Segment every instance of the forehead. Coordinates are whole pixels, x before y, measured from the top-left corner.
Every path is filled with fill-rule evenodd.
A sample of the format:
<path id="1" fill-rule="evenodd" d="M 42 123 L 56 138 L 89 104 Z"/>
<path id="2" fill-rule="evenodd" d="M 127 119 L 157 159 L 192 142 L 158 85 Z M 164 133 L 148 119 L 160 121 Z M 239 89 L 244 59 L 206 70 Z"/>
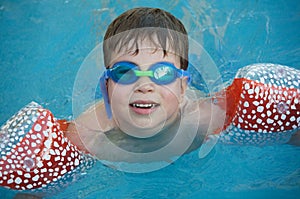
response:
<path id="1" fill-rule="evenodd" d="M 135 63 L 141 66 L 145 65 L 146 66 L 152 64 L 156 62 L 165 61 L 173 63 L 174 65 L 179 67 L 180 69 L 180 56 L 176 54 L 169 44 L 167 40 L 166 43 L 166 47 L 165 49 L 161 47 L 156 37 L 155 39 L 144 38 L 144 39 L 137 40 L 133 40 L 129 41 L 127 46 L 123 46 L 118 48 L 112 52 L 111 53 L 111 57 L 110 66 L 114 63 L 118 62 L 119 61 L 130 61 Z"/>

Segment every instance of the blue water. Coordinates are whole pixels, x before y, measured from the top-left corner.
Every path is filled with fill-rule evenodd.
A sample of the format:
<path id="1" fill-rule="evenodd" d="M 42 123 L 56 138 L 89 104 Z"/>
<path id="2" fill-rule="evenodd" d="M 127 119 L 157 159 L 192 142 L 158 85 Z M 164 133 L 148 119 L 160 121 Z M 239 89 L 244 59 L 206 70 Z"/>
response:
<path id="1" fill-rule="evenodd" d="M 203 46 L 220 70 L 224 81 L 232 79 L 236 71 L 245 65 L 260 62 L 267 62 L 278 63 L 300 69 L 300 5 L 298 1 L 286 0 L 228 1 L 224 0 L 212 1 L 128 1 L 98 1 L 46 0 L 16 1 L 2 0 L 0 4 L 0 77 L 0 102 L 1 106 L 0 117 L 0 124 L 4 123 L 12 115 L 23 106 L 33 100 L 38 102 L 53 112 L 56 117 L 72 119 L 72 90 L 76 74 L 83 60 L 94 47 L 101 42 L 106 27 L 114 18 L 127 9 L 138 6 L 152 6 L 166 9 L 182 20 L 186 26 L 191 37 Z M 262 147 L 248 146 L 231 146 L 218 144 L 205 159 L 199 159 L 197 151 L 182 157 L 173 164 L 161 170 L 149 173 L 137 174 L 126 173 L 103 166 L 100 162 L 79 180 L 61 192 L 48 197 L 51 198 L 119 198 L 268 198 L 297 198 L 300 193 L 300 147 L 285 145 L 279 145 Z M 15 192 L 0 188 L 0 198 L 12 198 Z"/>

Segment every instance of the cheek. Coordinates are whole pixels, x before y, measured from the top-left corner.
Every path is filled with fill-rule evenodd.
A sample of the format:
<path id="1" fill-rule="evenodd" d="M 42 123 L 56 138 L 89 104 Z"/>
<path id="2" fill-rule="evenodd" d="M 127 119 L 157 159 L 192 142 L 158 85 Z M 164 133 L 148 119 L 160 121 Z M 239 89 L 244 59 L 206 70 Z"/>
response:
<path id="1" fill-rule="evenodd" d="M 108 86 L 108 92 L 109 98 L 111 105 L 113 104 L 114 106 L 120 104 L 120 105 L 128 102 L 128 97 L 130 93 L 130 89 L 126 88 L 123 86 L 118 84 L 112 83 L 111 82 Z"/>
<path id="2" fill-rule="evenodd" d="M 180 80 L 177 80 L 176 82 L 166 87 L 166 90 L 167 88 L 169 94 L 168 95 L 169 97 L 173 96 L 174 99 L 175 97 L 177 101 L 180 101 L 181 96 L 182 98 L 183 93 L 181 84 Z"/>
<path id="3" fill-rule="evenodd" d="M 169 106 L 178 106 L 182 99 L 182 94 L 179 83 L 171 86 L 168 86 L 161 89 L 163 89 L 161 93 L 162 93 L 161 95 L 164 100 L 165 104 Z"/>
<path id="4" fill-rule="evenodd" d="M 179 104 L 178 97 L 173 94 L 175 93 L 170 93 L 172 94 L 166 95 L 164 96 L 163 107 L 164 108 L 168 115 L 172 115 L 176 112 L 177 112 L 179 108 Z"/>

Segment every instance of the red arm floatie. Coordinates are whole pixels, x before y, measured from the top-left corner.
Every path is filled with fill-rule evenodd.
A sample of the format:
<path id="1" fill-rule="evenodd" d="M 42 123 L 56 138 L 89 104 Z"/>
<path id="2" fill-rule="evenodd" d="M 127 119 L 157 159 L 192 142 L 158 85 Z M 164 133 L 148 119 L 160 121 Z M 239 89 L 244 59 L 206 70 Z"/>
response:
<path id="1" fill-rule="evenodd" d="M 262 145 L 267 144 L 284 143 L 288 142 L 290 138 L 300 127 L 300 89 L 300 79 L 298 70 L 284 66 L 271 64 L 256 64 L 245 67 L 239 71 L 236 77 L 231 85 L 215 97 L 221 107 L 226 108 L 226 112 L 227 118 L 221 134 L 221 141 L 226 143 L 255 144 Z"/>
<path id="2" fill-rule="evenodd" d="M 43 188 L 58 189 L 61 185 L 70 183 L 76 172 L 83 170 L 90 166 L 93 162 L 91 158 L 81 152 L 64 137 L 63 132 L 61 128 L 66 129 L 68 124 L 61 121 L 57 121 L 49 110 L 44 109 L 37 104 L 32 102 L 11 118 L 6 124 L 1 127 L 1 138 L 0 177 L 0 185 L 8 188 L 20 190 L 34 190 Z"/>

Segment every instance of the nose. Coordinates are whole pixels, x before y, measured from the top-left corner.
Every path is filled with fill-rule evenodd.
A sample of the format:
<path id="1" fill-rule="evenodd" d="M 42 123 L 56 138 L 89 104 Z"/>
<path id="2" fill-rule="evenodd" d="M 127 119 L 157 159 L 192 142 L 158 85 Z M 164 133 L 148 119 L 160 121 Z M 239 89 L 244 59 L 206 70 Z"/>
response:
<path id="1" fill-rule="evenodd" d="M 135 86 L 135 92 L 139 92 L 144 94 L 146 93 L 150 93 L 154 91 L 155 90 L 155 86 L 153 82 L 147 77 L 140 77 L 140 78 L 137 82 Z"/>

